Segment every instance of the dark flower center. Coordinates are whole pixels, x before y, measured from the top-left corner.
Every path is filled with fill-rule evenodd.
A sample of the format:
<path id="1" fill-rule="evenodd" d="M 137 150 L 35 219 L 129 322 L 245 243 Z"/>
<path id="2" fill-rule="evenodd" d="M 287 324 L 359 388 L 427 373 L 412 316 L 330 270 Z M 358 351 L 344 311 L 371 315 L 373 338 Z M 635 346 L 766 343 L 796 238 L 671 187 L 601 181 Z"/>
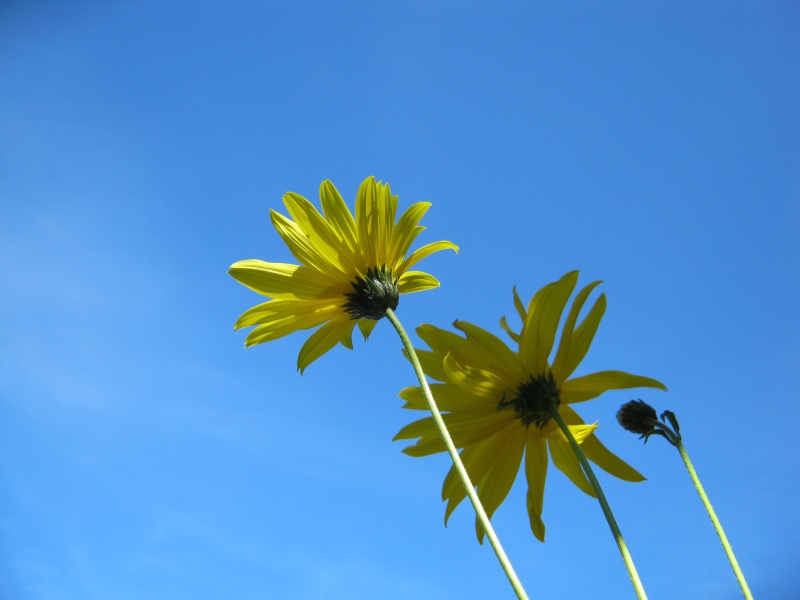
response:
<path id="1" fill-rule="evenodd" d="M 498 406 L 498 411 L 507 407 L 513 407 L 519 418 L 526 427 L 533 423 L 540 428 L 546 425 L 560 404 L 559 392 L 552 374 L 549 370 L 547 373 L 536 376 L 531 376 L 528 381 L 519 385 L 515 397 L 511 400 L 502 399 Z"/>
<path id="2" fill-rule="evenodd" d="M 392 277 L 391 271 L 385 265 L 379 268 L 369 268 L 365 277 L 359 276 L 352 283 L 353 291 L 344 295 L 348 300 L 343 307 L 346 312 L 350 314 L 352 319 L 366 318 L 373 320 L 378 320 L 384 317 L 387 309 L 395 309 L 399 302 L 399 293 L 397 285 L 398 280 Z"/>

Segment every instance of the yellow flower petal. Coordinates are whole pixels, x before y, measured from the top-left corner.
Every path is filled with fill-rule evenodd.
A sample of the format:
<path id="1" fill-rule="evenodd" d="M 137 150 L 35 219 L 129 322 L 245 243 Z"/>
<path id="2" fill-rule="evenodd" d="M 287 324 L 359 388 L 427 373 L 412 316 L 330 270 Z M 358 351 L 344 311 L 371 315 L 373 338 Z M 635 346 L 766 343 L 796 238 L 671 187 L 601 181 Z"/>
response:
<path id="1" fill-rule="evenodd" d="M 281 214 L 271 210 L 270 212 L 272 223 L 292 253 L 301 263 L 318 271 L 328 276 L 332 279 L 349 283 L 350 279 L 338 264 L 332 263 L 330 259 L 324 255 L 320 251 L 308 238 L 297 224 Z"/>
<path id="2" fill-rule="evenodd" d="M 389 259 L 391 262 L 391 267 L 396 270 L 400 261 L 408 251 L 414 240 L 425 228 L 417 225 L 432 204 L 425 202 L 420 202 L 412 205 L 403 213 L 394 228 L 389 246 Z"/>
<path id="3" fill-rule="evenodd" d="M 315 327 L 327 321 L 338 313 L 334 309 L 326 311 L 316 311 L 296 314 L 291 316 L 282 317 L 278 314 L 273 313 L 259 320 L 263 322 L 250 332 L 245 341 L 247 347 L 275 340 L 294 332 Z M 277 300 L 275 302 L 285 302 Z"/>
<path id="4" fill-rule="evenodd" d="M 301 348 L 298 358 L 298 369 L 301 373 L 315 360 L 324 354 L 340 342 L 347 347 L 352 348 L 352 342 L 348 342 L 356 323 L 345 315 L 337 317 L 324 325 L 311 335 Z"/>
<path id="5" fill-rule="evenodd" d="M 594 490 L 585 475 L 573 450 L 568 442 L 549 439 L 547 441 L 549 450 L 555 466 L 560 470 L 578 487 L 590 496 L 595 497 Z"/>
<path id="6" fill-rule="evenodd" d="M 576 296 L 562 330 L 561 338 L 557 353 L 552 366 L 552 371 L 555 377 L 561 380 L 567 379 L 584 358 L 590 346 L 604 312 L 606 304 L 605 296 L 601 295 L 576 331 L 576 324 L 579 314 L 592 290 L 602 282 L 596 281 L 583 288 Z"/>
<path id="7" fill-rule="evenodd" d="M 297 330 L 306 329 L 299 324 L 319 318 L 326 320 L 340 312 L 335 302 L 328 298 L 311 301 L 290 299 L 288 300 L 280 299 L 266 302 L 249 309 L 239 317 L 234 327 L 236 329 L 278 321 L 292 318 L 297 320 Z"/>
<path id="8" fill-rule="evenodd" d="M 290 299 L 313 300 L 331 289 L 332 281 L 318 272 L 303 266 L 279 263 L 270 263 L 259 260 L 245 260 L 235 263 L 230 267 L 229 274 L 241 283 L 256 292 L 269 297 L 279 299 Z"/>
<path id="9" fill-rule="evenodd" d="M 569 429 L 578 444 L 580 444 L 594 432 L 598 427 L 597 423 L 591 424 L 586 424 L 581 422 L 580 424 L 568 424 Z M 563 431 L 558 427 L 554 427 L 544 436 L 551 440 L 569 443 L 569 441 Z M 563 409 L 558 410 L 563 411 Z"/>
<path id="10" fill-rule="evenodd" d="M 446 383 L 440 384 L 433 383 L 429 386 L 438 407 L 441 411 L 462 410 L 468 410 L 487 405 L 486 399 L 481 397 L 466 393 L 455 385 Z M 421 387 L 408 387 L 400 392 L 399 396 L 407 402 L 404 408 L 410 408 L 422 410 L 428 410 L 428 405 Z M 491 402 L 488 406 L 495 406 Z"/>
<path id="11" fill-rule="evenodd" d="M 477 489 L 479 497 L 488 517 L 491 518 L 494 513 L 507 496 L 519 471 L 526 440 L 526 430 L 515 426 L 509 427 L 503 434 L 495 437 L 497 444 L 492 450 L 494 454 L 493 465 Z M 480 543 L 483 543 L 485 531 L 476 517 L 476 531 Z M 498 461 L 497 456 L 503 457 Z"/>
<path id="12" fill-rule="evenodd" d="M 515 353 L 500 339 L 487 331 L 468 322 L 457 320 L 452 325 L 457 329 L 465 333 L 477 360 L 477 364 L 482 364 L 498 373 L 501 379 L 508 381 L 523 381 L 527 375 L 522 369 Z"/>
<path id="13" fill-rule="evenodd" d="M 467 413 L 461 412 L 442 415 L 455 447 L 460 448 L 475 444 L 496 434 L 515 420 L 508 412 L 500 412 L 490 407 L 471 411 Z M 400 430 L 393 440 L 420 438 L 415 445 L 408 447 L 402 451 L 411 456 L 422 456 L 444 451 L 446 448 L 436 427 L 432 417 L 426 417 L 410 424 Z"/>
<path id="14" fill-rule="evenodd" d="M 565 306 L 577 282 L 578 272 L 574 271 L 562 277 L 559 281 L 547 285 L 534 295 L 528 307 L 526 318 L 521 335 L 520 350 L 520 359 L 524 368 L 534 375 L 544 374 L 548 367 L 548 357 L 552 349 L 556 332 Z"/>
<path id="15" fill-rule="evenodd" d="M 438 241 L 421 247 L 404 259 L 397 269 L 397 272 L 402 273 L 409 269 L 418 262 L 430 255 L 443 250 L 450 249 L 458 253 L 459 247 L 448 241 Z"/>
<path id="16" fill-rule="evenodd" d="M 453 383 L 464 390 L 475 395 L 490 398 L 502 398 L 506 387 L 502 379 L 490 371 L 471 367 L 459 364 L 449 353 L 443 361 L 444 370 L 447 376 L 447 381 Z"/>
<path id="17" fill-rule="evenodd" d="M 357 246 L 357 234 L 355 221 L 352 216 L 340 194 L 331 181 L 325 179 L 320 186 L 320 198 L 325 218 L 338 234 L 341 240 L 351 252 L 355 255 Z"/>
<path id="18" fill-rule="evenodd" d="M 525 456 L 525 473 L 528 486 L 526 501 L 531 529 L 537 539 L 543 543 L 545 535 L 545 527 L 541 517 L 543 506 L 545 483 L 548 466 L 548 455 L 545 440 L 529 428 L 527 434 Z"/>
<path id="19" fill-rule="evenodd" d="M 588 459 L 595 463 L 607 472 L 623 480 L 633 482 L 643 481 L 645 478 L 631 466 L 611 452 L 599 441 L 595 435 L 588 435 L 581 443 L 581 448 Z M 558 409 L 565 421 L 571 426 L 582 425 L 583 421 L 577 413 L 568 406 L 563 405 Z"/>
<path id="20" fill-rule="evenodd" d="M 398 290 L 401 294 L 405 294 L 428 290 L 439 287 L 439 281 L 432 276 L 426 273 L 417 271 L 407 271 L 400 276 L 398 283 Z"/>
<path id="21" fill-rule="evenodd" d="M 342 243 L 339 234 L 306 198 L 292 191 L 284 195 L 284 202 L 291 216 L 308 239 L 309 243 L 330 263 L 343 272 L 350 273 L 356 272 L 358 261 L 348 247 Z"/>
<path id="22" fill-rule="evenodd" d="M 363 319 L 358 319 L 357 324 L 362 335 L 365 341 L 368 339 L 375 326 L 377 325 L 378 321 L 370 319 L 365 319 L 361 318 Z"/>
<path id="23" fill-rule="evenodd" d="M 560 388 L 560 395 L 562 403 L 569 404 L 580 402 L 594 398 L 609 390 L 627 389 L 641 387 L 646 387 L 660 389 L 666 391 L 666 386 L 656 380 L 646 377 L 635 375 L 620 371 L 603 371 L 572 379 L 563 383 Z"/>

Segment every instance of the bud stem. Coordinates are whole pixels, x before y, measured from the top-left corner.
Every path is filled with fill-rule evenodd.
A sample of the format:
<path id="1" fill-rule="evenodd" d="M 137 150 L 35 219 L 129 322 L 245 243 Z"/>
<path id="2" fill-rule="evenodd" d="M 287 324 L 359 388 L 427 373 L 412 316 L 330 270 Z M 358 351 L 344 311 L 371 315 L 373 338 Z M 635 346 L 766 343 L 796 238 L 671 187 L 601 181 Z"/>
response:
<path id="1" fill-rule="evenodd" d="M 598 481 L 588 460 L 557 409 L 552 411 L 552 416 L 570 443 L 596 495 L 617 544 L 619 551 L 639 600 L 647 600 L 647 597 L 624 539 Z"/>
<path id="2" fill-rule="evenodd" d="M 710 518 L 724 549 L 744 596 L 748 600 L 753 600 L 752 594 L 747 583 L 720 522 L 715 512 L 695 471 L 691 461 L 680 439 L 674 444 L 677 448 L 685 464 L 687 470 L 707 511 Z"/>

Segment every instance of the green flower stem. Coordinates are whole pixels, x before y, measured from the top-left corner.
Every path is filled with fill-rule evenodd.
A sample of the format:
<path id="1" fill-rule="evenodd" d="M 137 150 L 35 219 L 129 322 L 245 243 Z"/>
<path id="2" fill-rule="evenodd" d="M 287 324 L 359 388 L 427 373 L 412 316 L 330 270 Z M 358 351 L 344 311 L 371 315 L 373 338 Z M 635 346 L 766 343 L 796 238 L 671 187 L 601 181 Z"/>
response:
<path id="1" fill-rule="evenodd" d="M 748 600 L 753 600 L 752 594 L 737 561 L 730 544 L 722 527 L 689 458 L 689 457 L 680 439 L 677 439 L 675 444 L 683 460 L 693 482 L 717 533 L 743 593 L 744 597 Z"/>
<path id="2" fill-rule="evenodd" d="M 647 597 L 623 537 L 600 485 L 585 455 L 556 408 L 551 414 L 570 443 L 595 493 L 610 527 L 638 598 L 642 600 L 646 600 Z"/>
<path id="3" fill-rule="evenodd" d="M 386 315 L 389 320 L 397 331 L 407 352 L 424 393 L 431 413 L 439 431 L 441 437 L 446 446 L 457 472 L 461 479 L 470 500 L 503 569 L 519 600 L 528 600 L 528 597 L 505 552 L 502 547 L 463 464 L 433 397 L 418 358 L 407 334 L 392 309 L 387 308 Z"/>

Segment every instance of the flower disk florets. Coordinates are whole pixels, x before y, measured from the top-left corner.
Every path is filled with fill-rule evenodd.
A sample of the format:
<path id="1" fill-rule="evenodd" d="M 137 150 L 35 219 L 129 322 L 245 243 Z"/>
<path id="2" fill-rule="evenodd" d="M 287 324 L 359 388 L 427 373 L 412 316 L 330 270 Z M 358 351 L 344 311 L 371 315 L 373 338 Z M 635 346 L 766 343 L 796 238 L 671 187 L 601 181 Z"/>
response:
<path id="1" fill-rule="evenodd" d="M 529 381 L 519 385 L 516 396 L 511 401 L 504 399 L 498 404 L 498 410 L 508 407 L 513 407 L 519 418 L 526 427 L 533 423 L 540 428 L 547 424 L 560 404 L 559 392 L 552 373 L 552 371 L 535 377 L 531 376 Z"/>
<path id="2" fill-rule="evenodd" d="M 622 406 L 617 413 L 617 422 L 626 430 L 644 436 L 651 433 L 654 429 L 652 422 L 657 420 L 657 414 L 654 408 L 641 400 L 632 400 Z"/>
<path id="3" fill-rule="evenodd" d="M 369 268 L 366 277 L 358 276 L 352 284 L 354 292 L 344 294 L 348 300 L 343 309 L 351 315 L 352 319 L 364 318 L 374 320 L 378 320 L 385 316 L 387 309 L 395 310 L 399 302 L 398 280 L 392 277 L 391 269 L 387 269 L 385 265 L 379 268 Z"/>

